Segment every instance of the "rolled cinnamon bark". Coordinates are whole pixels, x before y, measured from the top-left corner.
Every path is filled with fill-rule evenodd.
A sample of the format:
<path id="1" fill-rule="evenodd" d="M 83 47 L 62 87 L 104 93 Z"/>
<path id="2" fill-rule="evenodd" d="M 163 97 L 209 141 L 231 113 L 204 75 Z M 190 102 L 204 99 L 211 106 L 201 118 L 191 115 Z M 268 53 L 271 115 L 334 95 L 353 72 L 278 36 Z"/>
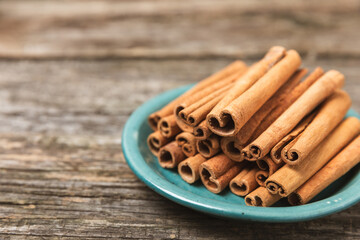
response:
<path id="1" fill-rule="evenodd" d="M 217 82 L 206 87 L 201 90 L 198 91 L 189 96 L 188 96 L 176 105 L 174 111 L 175 116 L 176 115 L 177 119 L 184 121 L 186 124 L 186 118 L 185 116 L 186 110 L 183 112 L 184 109 L 188 107 L 192 109 L 191 105 L 195 104 L 198 105 L 197 101 L 201 103 L 198 104 L 204 104 L 203 99 L 205 99 L 205 103 L 206 102 L 212 99 L 217 94 L 223 93 L 225 91 L 229 89 L 230 85 L 235 82 L 238 78 L 242 76 L 244 72 L 242 71 L 238 71 Z"/>
<path id="2" fill-rule="evenodd" d="M 256 163 L 259 168 L 259 169 L 268 171 L 269 173 L 269 175 L 271 175 L 277 171 L 278 169 L 284 165 L 284 163 L 276 163 L 268 156 L 266 156 L 262 159 L 260 159 L 256 161 Z"/>
<path id="3" fill-rule="evenodd" d="M 245 92 L 223 109 L 220 114 L 220 119 L 222 119 L 223 124 L 209 114 L 208 117 L 208 126 L 213 132 L 221 136 L 234 136 L 245 124 L 261 107 L 291 76 L 301 64 L 301 59 L 298 53 L 294 50 L 289 50 L 284 58 L 281 60 L 274 66 Z"/>
<path id="4" fill-rule="evenodd" d="M 255 174 L 255 178 L 257 182 L 260 185 L 258 186 L 266 187 L 265 181 L 267 180 L 269 176 L 269 172 L 265 170 L 260 170 Z"/>
<path id="5" fill-rule="evenodd" d="M 177 126 L 183 131 L 186 132 L 193 133 L 194 131 L 194 127 L 191 126 L 182 121 L 181 119 L 174 116 L 174 115 L 170 115 L 175 118 Z"/>
<path id="6" fill-rule="evenodd" d="M 344 76 L 339 72 L 334 70 L 330 70 L 319 79 L 302 95 L 268 128 L 255 140 L 249 145 L 250 150 L 255 159 L 259 159 L 268 154 L 273 147 L 300 122 L 302 118 L 310 112 L 326 98 L 332 94 L 336 89 L 342 87 L 344 82 Z"/>
<path id="7" fill-rule="evenodd" d="M 196 154 L 195 156 L 187 158 L 178 165 L 178 171 L 183 180 L 190 184 L 194 183 L 195 182 L 200 178 L 199 169 L 201 164 L 206 161 L 206 158 L 205 158 L 199 154 Z"/>
<path id="8" fill-rule="evenodd" d="M 279 88 L 275 94 L 263 105 L 240 130 L 236 136 L 238 142 L 242 144 L 246 144 L 249 140 L 253 134 L 255 129 L 259 126 L 266 116 L 274 109 L 280 106 L 284 98 L 286 98 L 296 85 L 298 85 L 302 78 L 307 74 L 308 70 L 306 69 L 300 69 L 295 72 L 287 82 Z"/>
<path id="9" fill-rule="evenodd" d="M 258 184 L 255 178 L 255 175 L 259 169 L 255 166 L 253 166 L 248 169 L 244 169 L 235 177 L 231 180 L 229 186 L 231 191 L 235 194 L 239 196 L 244 196 L 251 192 L 258 187 Z"/>
<path id="10" fill-rule="evenodd" d="M 222 113 L 223 109 L 227 106 L 246 91 L 257 81 L 266 73 L 285 55 L 285 48 L 277 46 L 270 49 L 264 57 L 258 62 L 252 65 L 246 73 L 242 77 L 237 80 L 234 87 L 227 94 L 213 109 L 208 115 L 206 119 L 208 126 L 212 132 L 217 134 L 222 136 L 222 134 L 218 134 L 223 132 L 222 128 L 228 128 L 228 124 L 229 119 L 223 118 Z"/>
<path id="11" fill-rule="evenodd" d="M 163 136 L 169 138 L 176 136 L 177 134 L 181 132 L 181 130 L 177 124 L 175 116 L 171 115 L 170 115 L 161 119 L 158 123 L 158 129 Z"/>
<path id="12" fill-rule="evenodd" d="M 193 134 L 191 133 L 186 132 L 182 132 L 176 136 L 176 141 L 178 145 L 179 145 L 186 156 L 189 157 L 193 156 L 197 153 L 196 144 L 196 140 Z"/>
<path id="13" fill-rule="evenodd" d="M 307 203 L 328 186 L 333 182 L 342 176 L 355 166 L 360 162 L 360 136 L 357 136 L 354 140 L 339 153 L 314 175 L 299 188 L 293 193 L 289 195 L 288 200 L 291 205 L 298 205 Z"/>
<path id="14" fill-rule="evenodd" d="M 188 115 L 187 122 L 189 125 L 194 127 L 198 125 L 199 123 L 205 119 L 207 115 L 220 100 L 224 97 L 227 92 L 223 92 L 213 99 L 197 109 Z"/>
<path id="15" fill-rule="evenodd" d="M 322 105 L 319 110 L 319 111 L 311 122 L 302 133 L 282 150 L 281 154 L 284 161 L 285 162 L 291 165 L 299 164 L 303 159 L 307 157 L 312 150 L 339 124 L 344 117 L 349 108 L 351 104 L 351 100 L 349 96 L 345 91 L 341 90 L 336 90 Z"/>
<path id="16" fill-rule="evenodd" d="M 207 158 L 209 158 L 213 156 L 219 152 L 220 150 L 220 139 L 218 135 L 212 134 L 210 137 L 204 140 L 197 140 L 196 143 L 196 147 L 198 152 L 203 156 Z"/>
<path id="17" fill-rule="evenodd" d="M 278 193 L 282 196 L 285 197 L 296 190 L 318 171 L 320 169 L 334 156 L 355 137 L 360 133 L 360 122 L 357 118 L 351 117 L 345 120 L 338 126 L 319 144 L 317 148 L 308 155 L 302 162 L 297 165 L 285 165 L 266 180 L 266 186 L 269 191 L 274 194 Z"/>
<path id="18" fill-rule="evenodd" d="M 159 155 L 160 148 L 172 140 L 171 138 L 167 138 L 162 135 L 159 131 L 157 131 L 150 134 L 147 139 L 147 143 L 150 150 L 153 154 L 154 155 L 158 157 Z"/>
<path id="19" fill-rule="evenodd" d="M 203 97 L 186 107 L 185 108 L 186 103 L 181 103 L 179 106 L 184 109 L 182 109 L 178 114 L 178 118 L 179 116 L 183 121 L 189 125 L 194 126 L 198 125 L 201 121 L 205 119 L 206 116 L 211 110 L 222 98 L 226 93 L 233 85 L 233 83 L 231 83 Z"/>
<path id="20" fill-rule="evenodd" d="M 262 159 L 260 159 L 256 161 L 256 163 L 260 170 L 255 174 L 255 178 L 257 182 L 260 186 L 265 186 L 265 182 L 269 176 L 270 176 L 275 173 L 278 169 L 282 167 L 284 164 L 283 162 L 277 163 L 276 163 L 268 156 L 266 156 Z"/>
<path id="21" fill-rule="evenodd" d="M 148 121 L 151 128 L 155 131 L 161 118 L 171 115 L 173 113 L 174 109 L 177 104 L 201 89 L 217 82 L 236 72 L 240 71 L 245 72 L 247 68 L 245 63 L 237 60 L 224 68 L 218 72 L 205 79 L 201 81 L 188 91 L 176 99 L 174 100 L 158 111 L 153 113 L 148 117 Z"/>
<path id="22" fill-rule="evenodd" d="M 262 186 L 259 187 L 250 193 L 245 197 L 245 204 L 249 206 L 256 206 L 269 207 L 271 206 L 281 199 L 281 196 L 277 194 L 271 194 L 265 187 L 261 187 Z"/>
<path id="23" fill-rule="evenodd" d="M 306 77 L 304 81 L 299 84 L 287 95 L 278 102 L 280 102 L 276 108 L 272 109 L 272 110 L 263 120 L 253 133 L 251 138 L 255 139 L 271 125 L 282 113 L 306 91 L 313 83 L 323 75 L 323 69 L 319 67 L 318 67 L 307 77 Z"/>
<path id="24" fill-rule="evenodd" d="M 173 168 L 177 167 L 178 164 L 186 158 L 186 157 L 181 148 L 177 143 L 176 141 L 172 141 L 160 149 L 158 158 L 160 166 L 164 168 Z"/>
<path id="25" fill-rule="evenodd" d="M 216 156 L 201 164 L 199 171 L 201 179 L 205 187 L 210 191 L 214 193 L 219 193 L 225 189 L 228 185 L 231 180 L 238 174 L 243 167 L 245 163 L 236 163 L 231 160 L 223 154 L 220 154 Z"/>
<path id="26" fill-rule="evenodd" d="M 203 140 L 209 138 L 212 133 L 208 127 L 207 128 L 206 120 L 203 120 L 198 126 L 194 127 L 193 132 L 193 133 L 197 140 Z"/>
<path id="27" fill-rule="evenodd" d="M 240 130 L 236 135 L 235 138 L 233 137 L 223 140 L 221 145 L 224 153 L 234 161 L 242 161 L 244 158 L 241 151 L 249 142 L 255 138 L 254 133 L 256 130 L 266 117 L 266 116 L 270 114 L 273 109 L 281 107 L 284 98 L 286 98 L 296 85 L 298 85 L 303 76 L 307 73 L 307 69 L 301 69 L 296 71 L 290 79 L 264 104 L 251 118 Z"/>
<path id="28" fill-rule="evenodd" d="M 236 136 L 232 137 L 222 137 L 220 141 L 220 145 L 222 150 L 226 156 L 228 156 L 231 160 L 239 162 L 241 162 L 244 158 L 240 157 L 242 156 L 241 154 L 242 146 L 236 145 Z"/>
<path id="29" fill-rule="evenodd" d="M 311 122 L 317 114 L 317 110 L 315 110 L 315 111 L 307 116 L 288 134 L 273 147 L 270 153 L 271 158 L 275 163 L 279 163 L 283 162 L 281 154 L 282 150 L 297 137 L 302 133 Z M 245 152 L 249 153 L 250 151 L 249 147 L 247 147 Z"/>

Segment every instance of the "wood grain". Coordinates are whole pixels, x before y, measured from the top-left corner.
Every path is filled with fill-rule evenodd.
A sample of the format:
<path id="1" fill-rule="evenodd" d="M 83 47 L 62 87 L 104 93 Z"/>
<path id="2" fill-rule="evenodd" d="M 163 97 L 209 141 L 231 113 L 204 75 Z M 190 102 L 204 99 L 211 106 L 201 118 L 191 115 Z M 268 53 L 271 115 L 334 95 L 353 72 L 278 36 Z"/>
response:
<path id="1" fill-rule="evenodd" d="M 359 14 L 360 2 L 352 0 L 321 1 L 297 1 L 293 2 L 274 0 L 269 1 L 249 0 L 242 1 L 230 0 L 219 1 L 205 0 L 195 2 L 190 0 L 178 1 L 159 0 L 155 1 L 100 1 L 86 0 L 64 1 L 18 0 L 0 2 L 0 56 L 6 58 L 105 58 L 109 57 L 124 58 L 168 58 L 247 57 L 258 58 L 272 45 L 281 45 L 296 49 L 305 55 L 320 58 L 336 57 L 355 58 L 360 57 L 360 47 Z"/>

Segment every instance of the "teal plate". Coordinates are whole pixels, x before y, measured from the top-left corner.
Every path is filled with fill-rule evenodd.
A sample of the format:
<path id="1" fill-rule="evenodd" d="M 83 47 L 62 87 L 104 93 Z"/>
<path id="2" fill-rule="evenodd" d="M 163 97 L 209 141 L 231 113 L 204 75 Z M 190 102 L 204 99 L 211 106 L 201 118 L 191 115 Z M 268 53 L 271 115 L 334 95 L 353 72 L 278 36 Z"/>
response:
<path id="1" fill-rule="evenodd" d="M 359 165 L 354 168 L 319 194 L 313 201 L 305 205 L 299 206 L 289 206 L 285 198 L 272 207 L 267 208 L 246 206 L 244 202 L 244 198 L 232 194 L 228 189 L 218 195 L 209 192 L 200 182 L 190 185 L 183 181 L 176 170 L 162 169 L 158 163 L 157 158 L 153 156 L 147 146 L 146 140 L 148 135 L 152 132 L 147 122 L 147 118 L 149 114 L 159 109 L 191 87 L 191 85 L 187 86 L 168 91 L 150 100 L 138 108 L 129 118 L 123 130 L 122 141 L 122 146 L 125 158 L 128 164 L 137 177 L 141 180 L 149 187 L 163 196 L 177 203 L 195 210 L 225 218 L 242 219 L 255 221 L 278 222 L 303 221 L 322 217 L 346 209 L 360 201 L 360 182 Z M 353 116 L 360 117 L 355 111 L 350 110 L 346 116 Z"/>

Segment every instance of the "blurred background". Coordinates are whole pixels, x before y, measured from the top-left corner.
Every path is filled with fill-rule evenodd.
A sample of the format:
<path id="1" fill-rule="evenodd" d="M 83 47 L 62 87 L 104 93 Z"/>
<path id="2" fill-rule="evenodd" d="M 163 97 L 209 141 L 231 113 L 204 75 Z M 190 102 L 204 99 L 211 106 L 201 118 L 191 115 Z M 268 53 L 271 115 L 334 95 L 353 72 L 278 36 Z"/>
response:
<path id="1" fill-rule="evenodd" d="M 360 34 L 360 2 L 352 0 L 340 1 L 290 1 L 273 0 L 269 1 L 205 0 L 198 1 L 148 0 L 126 1 L 103 0 L 99 1 L 81 0 L 62 1 L 48 0 L 2 0 L 0 4 L 0 98 L 0 130 L 63 133 L 69 134 L 80 133 L 95 135 L 118 134 L 129 114 L 143 102 L 165 90 L 200 80 L 234 60 L 241 59 L 249 63 L 260 58 L 272 45 L 282 45 L 300 52 L 304 60 L 304 65 L 311 69 L 319 65 L 328 70 L 334 68 L 343 72 L 347 78 L 346 89 L 354 99 L 359 92 Z M 355 99 L 354 108 L 360 110 L 359 100 Z"/>
<path id="2" fill-rule="evenodd" d="M 360 0 L 319 0 L 315 1 L 257 0 L 197 0 L 154 0 L 117 1 L 113 0 L 1 0 L 0 8 L 0 159 L 0 202 L 0 217 L 11 219 L 0 223 L 1 232 L 39 236 L 70 234 L 76 237 L 82 236 L 152 238 L 202 237 L 208 239 L 212 237 L 238 237 L 239 226 L 244 237 L 261 237 L 260 227 L 267 233 L 276 229 L 285 239 L 288 233 L 303 239 L 318 231 L 323 239 L 338 237 L 359 237 L 359 206 L 321 220 L 294 225 L 246 224 L 237 225 L 225 220 L 217 220 L 181 207 L 157 195 L 138 180 L 128 167 L 121 152 L 121 131 L 130 114 L 140 105 L 163 91 L 198 81 L 223 67 L 235 59 L 241 59 L 250 64 L 261 57 L 272 45 L 279 45 L 299 51 L 303 58 L 303 65 L 311 70 L 318 66 L 339 70 L 346 75 L 346 88 L 353 100 L 353 108 L 360 113 Z M 217 232 L 223 228 L 227 233 Z"/>

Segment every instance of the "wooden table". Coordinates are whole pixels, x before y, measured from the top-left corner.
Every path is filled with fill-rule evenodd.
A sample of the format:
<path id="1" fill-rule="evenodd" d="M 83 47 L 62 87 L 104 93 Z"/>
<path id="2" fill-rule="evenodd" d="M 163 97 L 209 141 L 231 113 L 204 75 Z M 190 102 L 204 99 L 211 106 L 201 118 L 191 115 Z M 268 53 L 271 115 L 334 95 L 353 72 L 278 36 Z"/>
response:
<path id="1" fill-rule="evenodd" d="M 296 223 L 274 224 L 217 219 L 188 209 L 172 202 L 153 192 L 137 179 L 126 164 L 121 149 L 121 130 L 128 117 L 139 105 L 163 91 L 199 80 L 239 57 L 249 63 L 259 58 L 271 45 L 281 45 L 296 49 L 302 54 L 305 66 L 312 68 L 319 65 L 327 69 L 338 69 L 347 76 L 345 88 L 353 98 L 353 108 L 360 112 L 360 28 L 359 1 L 331 1 L 322 0 L 305 2 L 236 0 L 216 1 L 166 1 L 101 1 L 9 0 L 0 2 L 0 174 L 0 239 L 84 238 L 93 239 L 235 239 L 239 237 L 246 239 L 360 239 L 360 205 L 318 220 Z"/>

